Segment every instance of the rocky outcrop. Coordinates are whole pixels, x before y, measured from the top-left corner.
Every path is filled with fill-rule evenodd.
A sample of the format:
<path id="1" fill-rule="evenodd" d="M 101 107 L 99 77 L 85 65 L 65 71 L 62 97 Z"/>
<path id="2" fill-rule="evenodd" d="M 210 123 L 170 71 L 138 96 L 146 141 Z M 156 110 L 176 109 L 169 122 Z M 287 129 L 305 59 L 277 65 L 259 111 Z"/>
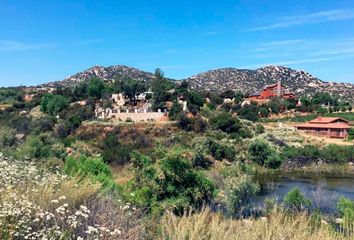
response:
<path id="1" fill-rule="evenodd" d="M 237 91 L 237 90 L 248 93 L 260 92 L 264 86 L 275 83 L 279 80 L 292 92 L 293 92 L 298 96 L 310 96 L 317 92 L 327 92 L 338 95 L 342 99 L 348 100 L 354 103 L 354 84 L 346 83 L 325 82 L 302 70 L 294 70 L 288 67 L 276 66 L 267 66 L 256 70 L 252 70 L 231 68 L 224 68 L 213 70 L 198 74 L 187 79 L 189 82 L 191 87 L 195 89 L 214 92 L 221 92 L 230 89 Z"/>
<path id="2" fill-rule="evenodd" d="M 347 83 L 325 82 L 310 74 L 301 70 L 295 70 L 287 67 L 279 66 L 267 66 L 254 70 L 230 68 L 222 68 L 201 73 L 193 76 L 186 79 L 192 88 L 198 90 L 215 92 L 219 93 L 227 89 L 239 90 L 245 93 L 252 93 L 261 91 L 264 86 L 275 83 L 278 79 L 285 85 L 288 90 L 293 92 L 298 96 L 310 96 L 317 92 L 327 92 L 338 95 L 342 99 L 354 102 L 354 84 Z M 128 77 L 150 83 L 154 78 L 154 74 L 149 72 L 142 71 L 138 69 L 122 65 L 116 65 L 107 67 L 99 66 L 95 66 L 84 71 L 73 75 L 61 81 L 44 84 L 41 87 L 69 87 L 83 81 L 88 81 L 93 78 L 99 78 L 108 81 L 112 81 L 118 77 Z"/>
<path id="3" fill-rule="evenodd" d="M 116 78 L 123 77 L 129 77 L 139 81 L 148 82 L 152 81 L 155 77 L 153 73 L 146 72 L 141 70 L 123 65 L 116 65 L 114 66 L 105 67 L 101 66 L 95 66 L 84 71 L 80 72 L 68 77 L 62 81 L 52 82 L 41 85 L 41 87 L 68 87 L 73 86 L 80 82 L 92 80 L 90 79 L 94 78 L 99 78 L 108 81 L 112 81 Z"/>

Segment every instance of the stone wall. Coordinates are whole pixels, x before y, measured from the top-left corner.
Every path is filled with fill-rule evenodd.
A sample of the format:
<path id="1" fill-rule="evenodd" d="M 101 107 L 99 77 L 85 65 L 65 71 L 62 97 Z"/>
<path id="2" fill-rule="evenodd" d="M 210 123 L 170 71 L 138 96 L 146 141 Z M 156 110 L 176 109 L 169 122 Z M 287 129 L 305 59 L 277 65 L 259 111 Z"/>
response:
<path id="1" fill-rule="evenodd" d="M 122 110 L 114 110 L 107 108 L 109 109 L 101 110 L 103 111 L 97 110 L 95 111 L 96 117 L 100 119 L 115 119 L 125 121 L 128 119 L 130 119 L 135 122 L 153 120 L 159 120 L 165 116 L 167 116 L 167 112 L 165 112 L 158 110 L 157 112 L 149 111 L 145 109 L 139 109 L 141 110 L 135 109 L 134 111 Z"/>

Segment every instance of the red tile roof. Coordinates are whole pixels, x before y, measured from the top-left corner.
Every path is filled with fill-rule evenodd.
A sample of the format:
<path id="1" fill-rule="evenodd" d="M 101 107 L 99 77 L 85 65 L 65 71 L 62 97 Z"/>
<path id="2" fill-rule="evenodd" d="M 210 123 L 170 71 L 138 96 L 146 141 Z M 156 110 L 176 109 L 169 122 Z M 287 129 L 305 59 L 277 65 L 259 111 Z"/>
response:
<path id="1" fill-rule="evenodd" d="M 295 127 L 306 128 L 316 128 L 329 129 L 327 128 L 334 129 L 348 129 L 352 128 L 347 124 L 343 123 L 331 123 L 325 124 L 319 123 L 321 124 L 311 123 L 305 123 L 303 124 L 295 125 Z"/>
<path id="2" fill-rule="evenodd" d="M 315 119 L 314 119 L 308 122 L 311 123 L 318 123 L 323 124 L 332 123 L 338 120 L 340 120 L 344 122 L 348 123 L 348 121 L 344 119 L 337 117 L 319 117 Z"/>

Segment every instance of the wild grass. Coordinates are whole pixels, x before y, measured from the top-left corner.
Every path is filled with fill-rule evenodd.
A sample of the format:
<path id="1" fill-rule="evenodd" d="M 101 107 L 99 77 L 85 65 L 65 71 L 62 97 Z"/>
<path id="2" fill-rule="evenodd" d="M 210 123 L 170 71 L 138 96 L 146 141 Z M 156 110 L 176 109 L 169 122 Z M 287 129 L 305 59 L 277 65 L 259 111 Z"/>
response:
<path id="1" fill-rule="evenodd" d="M 166 213 L 161 224 L 161 235 L 160 239 L 171 240 L 183 240 L 187 239 L 192 240 L 208 239 L 213 240 L 282 240 L 286 239 L 299 240 L 342 240 L 353 239 L 354 235 L 353 228 L 347 228 L 338 232 L 333 229 L 333 227 L 326 222 L 314 222 L 306 213 L 301 213 L 294 215 L 289 215 L 281 211 L 271 213 L 267 218 L 237 220 L 227 219 L 216 213 L 211 212 L 207 207 L 198 213 L 187 213 L 180 217 L 176 217 L 173 213 Z"/>

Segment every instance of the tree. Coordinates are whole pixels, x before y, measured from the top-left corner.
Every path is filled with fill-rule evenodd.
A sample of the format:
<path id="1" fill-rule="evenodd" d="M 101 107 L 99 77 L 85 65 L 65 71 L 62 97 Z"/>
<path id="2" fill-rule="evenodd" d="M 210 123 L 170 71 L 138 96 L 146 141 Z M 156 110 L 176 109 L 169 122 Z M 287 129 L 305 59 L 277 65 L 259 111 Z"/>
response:
<path id="1" fill-rule="evenodd" d="M 244 99 L 245 96 L 244 95 L 241 91 L 237 91 L 235 94 L 234 99 L 234 101 L 237 105 L 237 103 L 241 103 Z"/>
<path id="2" fill-rule="evenodd" d="M 176 101 L 174 101 L 172 106 L 169 112 L 169 119 L 172 120 L 177 120 L 177 119 L 179 115 L 182 111 L 182 108 L 180 104 Z"/>
<path id="3" fill-rule="evenodd" d="M 129 145 L 124 145 L 120 143 L 116 134 L 112 133 L 110 133 L 106 138 L 103 143 L 103 151 L 102 156 L 103 160 L 107 163 L 114 163 L 122 165 L 128 163 L 130 160 L 131 146 Z"/>
<path id="4" fill-rule="evenodd" d="M 106 86 L 102 79 L 94 78 L 90 80 L 87 87 L 87 91 L 89 96 L 94 98 L 98 99 L 102 98 L 104 92 L 105 94 L 106 90 Z"/>
<path id="5" fill-rule="evenodd" d="M 118 89 L 127 97 L 128 97 L 133 104 L 136 105 L 136 96 L 146 91 L 146 86 L 143 82 L 130 78 L 126 78 L 121 80 L 117 79 L 116 78 L 115 85 L 115 89 L 118 90 Z"/>
<path id="6" fill-rule="evenodd" d="M 257 139 L 251 143 L 248 148 L 248 152 L 252 161 L 257 163 L 263 166 L 271 168 L 276 168 L 280 166 L 281 162 L 281 161 L 280 157 L 269 143 L 263 140 Z"/>
<path id="7" fill-rule="evenodd" d="M 229 113 L 225 112 L 223 112 L 218 115 L 210 119 L 210 123 L 212 127 L 212 128 L 221 130 L 222 131 L 228 133 L 234 133 L 238 131 L 240 129 L 241 125 L 240 121 L 238 118 L 234 117 Z"/>
<path id="8" fill-rule="evenodd" d="M 235 92 L 232 90 L 226 90 L 220 94 L 220 97 L 223 98 L 228 98 L 233 99 L 235 95 Z"/>
<path id="9" fill-rule="evenodd" d="M 158 110 L 156 109 L 161 109 L 165 108 L 165 101 L 169 100 L 168 99 L 168 85 L 167 81 L 164 77 L 164 74 L 162 70 L 158 68 L 155 71 L 155 78 L 152 83 L 153 99 L 153 109 Z"/>
<path id="10" fill-rule="evenodd" d="M 311 200 L 306 198 L 301 192 L 299 188 L 297 187 L 296 187 L 292 189 L 284 196 L 283 200 L 285 205 L 289 210 L 298 212 L 311 206 Z"/>
<path id="11" fill-rule="evenodd" d="M 72 89 L 72 94 L 75 100 L 78 100 L 87 98 L 88 94 L 87 93 L 88 84 L 86 82 L 82 82 L 74 86 L 73 91 Z"/>
<path id="12" fill-rule="evenodd" d="M 245 106 L 241 108 L 237 111 L 239 118 L 246 119 L 254 122 L 258 120 L 258 111 L 259 111 L 257 106 L 252 104 L 248 104 L 250 105 L 245 105 Z"/>
<path id="13" fill-rule="evenodd" d="M 49 114 L 53 116 L 57 115 L 58 113 L 69 105 L 69 100 L 63 96 L 59 95 L 49 94 L 45 94 L 41 102 L 41 111 Z"/>

